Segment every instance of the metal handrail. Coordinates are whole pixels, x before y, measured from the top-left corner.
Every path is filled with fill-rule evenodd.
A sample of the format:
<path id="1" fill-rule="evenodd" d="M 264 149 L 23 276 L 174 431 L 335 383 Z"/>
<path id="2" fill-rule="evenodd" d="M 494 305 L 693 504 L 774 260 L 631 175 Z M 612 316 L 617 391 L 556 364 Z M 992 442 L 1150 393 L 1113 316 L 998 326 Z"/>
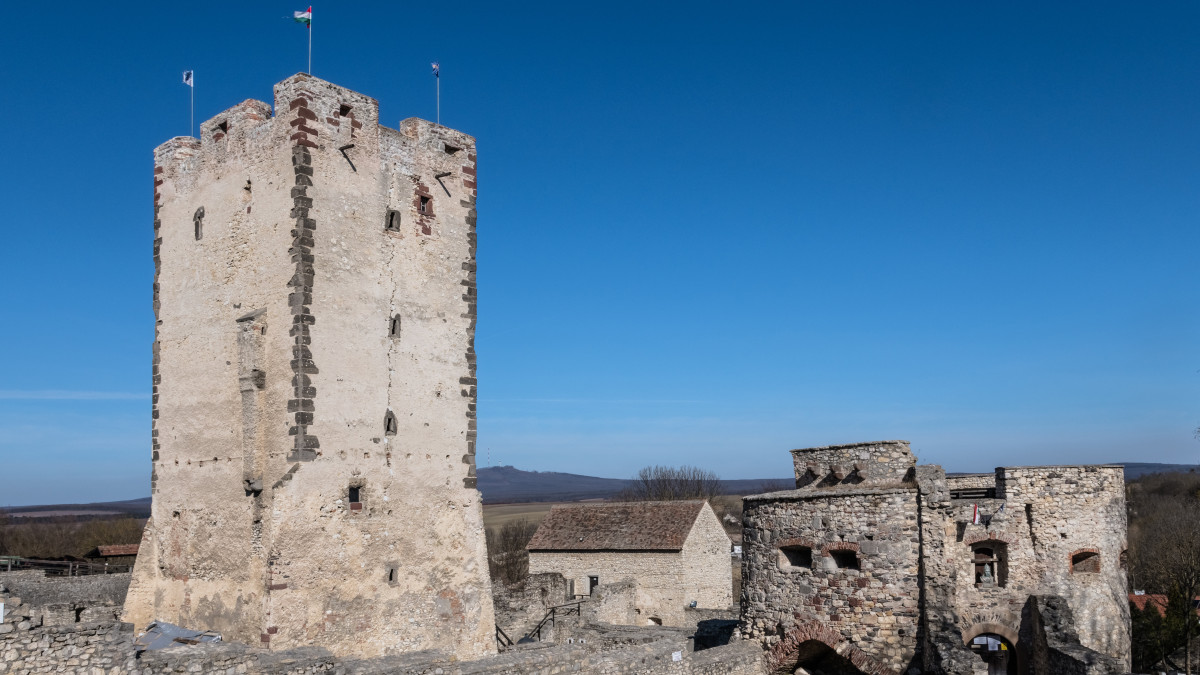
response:
<path id="1" fill-rule="evenodd" d="M 559 611 L 564 616 L 581 615 L 581 606 L 586 600 L 575 601 L 549 607 L 547 612 L 535 628 L 529 631 L 523 639 L 532 639 L 541 640 L 541 630 L 548 622 L 555 625 Z"/>
<path id="2" fill-rule="evenodd" d="M 502 650 L 506 648 L 515 645 L 513 641 L 501 628 L 497 623 L 496 626 L 496 639 L 500 649 Z"/>

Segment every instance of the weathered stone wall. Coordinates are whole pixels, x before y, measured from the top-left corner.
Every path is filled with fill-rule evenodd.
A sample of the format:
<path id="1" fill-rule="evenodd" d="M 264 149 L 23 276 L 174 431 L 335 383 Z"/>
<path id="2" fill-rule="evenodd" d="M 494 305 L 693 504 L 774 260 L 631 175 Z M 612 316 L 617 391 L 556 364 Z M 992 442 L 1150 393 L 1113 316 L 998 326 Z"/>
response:
<path id="1" fill-rule="evenodd" d="M 54 673 L 89 675 L 100 671 L 108 675 L 158 675 L 162 673 L 238 673 L 243 675 L 337 673 L 348 675 L 494 675 L 509 673 L 556 673 L 571 672 L 613 675 L 640 673 L 671 675 L 764 675 L 763 653 L 756 643 L 738 642 L 692 653 L 683 634 L 662 629 L 648 633 L 626 633 L 595 625 L 579 630 L 580 639 L 564 645 L 534 645 L 477 660 L 463 661 L 443 652 L 421 652 L 364 659 L 344 659 L 315 646 L 275 652 L 234 643 L 181 646 L 134 656 L 133 629 L 131 624 L 112 623 L 38 629 L 0 636 L 0 674 Z"/>
<path id="2" fill-rule="evenodd" d="M 0 634 L 0 674 L 73 673 L 90 675 L 94 673 L 121 674 L 134 672 L 133 625 L 114 622 L 108 622 L 18 630 Z"/>
<path id="3" fill-rule="evenodd" d="M 995 488 L 996 484 L 996 475 L 993 473 L 981 473 L 977 474 L 965 474 L 947 475 L 945 479 L 949 490 L 953 491 L 971 489 L 984 489 Z"/>
<path id="4" fill-rule="evenodd" d="M 129 573 L 70 577 L 47 577 L 40 569 L 5 573 L 0 573 L 0 601 L 5 607 L 4 617 L 0 627 L 0 633 L 7 632 L 24 622 L 31 626 L 54 625 L 113 621 L 119 618 L 130 579 Z"/>
<path id="5" fill-rule="evenodd" d="M 911 481 L 911 471 L 916 461 L 906 441 L 881 441 L 792 450 L 797 488 L 810 487 L 830 487 L 838 485 L 887 485 Z"/>
<path id="6" fill-rule="evenodd" d="M 680 552 L 642 551 L 580 551 L 558 552 L 532 551 L 529 555 L 530 574 L 556 572 L 573 581 L 577 594 L 585 594 L 589 587 L 589 576 L 598 576 L 602 585 L 632 580 L 636 585 L 632 617 L 624 611 L 625 603 L 614 603 L 611 597 L 597 620 L 634 625 L 656 623 L 669 626 L 680 626 L 686 623 L 685 610 L 694 600 L 698 607 L 720 609 L 732 606 L 732 572 L 729 561 L 730 541 L 709 505 L 704 504 Z"/>
<path id="7" fill-rule="evenodd" d="M 1080 641 L 1084 646 L 1123 660 L 1128 668 L 1130 655 L 1130 619 L 1124 558 L 1127 545 L 1127 525 L 1123 468 L 1116 465 L 1101 466 L 1005 467 L 997 470 L 997 492 L 1006 498 L 1006 517 L 1009 522 L 1024 520 L 1033 566 L 1029 595 L 1055 595 L 1064 598 L 1071 610 Z M 1099 557 L 1098 572 L 1072 571 L 1072 556 L 1079 553 L 1096 553 Z"/>
<path id="8" fill-rule="evenodd" d="M 986 665 L 967 646 L 976 635 L 996 635 L 1009 642 L 1022 669 L 1034 662 L 1033 646 L 1041 628 L 1031 628 L 1027 603 L 1035 596 L 1063 604 L 1075 643 L 1060 640 L 1060 652 L 1083 650 L 1103 655 L 1088 672 L 1103 672 L 1115 662 L 1128 667 L 1130 637 L 1126 582 L 1122 563 L 1126 529 L 1123 474 L 1120 466 L 1012 467 L 996 469 L 996 473 L 947 477 L 939 466 L 916 467 L 900 484 L 870 483 L 871 462 L 857 469 L 867 477 L 855 484 L 817 476 L 805 488 L 745 498 L 742 632 L 767 646 L 773 668 L 793 665 L 805 642 L 817 641 L 846 654 L 864 672 L 903 672 L 911 662 L 931 673 L 986 673 Z M 909 455 L 897 454 L 899 441 L 792 452 L 845 466 L 864 447 L 878 447 L 887 468 L 873 475 L 896 477 Z M 829 564 L 831 544 L 857 550 L 861 570 L 840 569 Z M 912 576 L 855 589 L 870 566 L 872 575 L 887 567 Z M 797 460 L 797 481 L 812 479 L 814 462 Z M 896 633 L 882 637 L 875 632 L 883 622 Z M 890 611 L 884 603 L 901 601 L 902 612 Z M 883 588 L 884 598 L 874 598 L 875 588 Z M 880 556 L 867 556 L 867 545 Z"/>
<path id="9" fill-rule="evenodd" d="M 568 582 L 560 573 L 530 574 L 522 585 L 507 587 L 500 583 L 493 584 L 493 603 L 496 623 L 513 641 L 518 640 L 536 625 L 546 614 L 551 607 L 558 606 L 573 600 Z"/>
<path id="10" fill-rule="evenodd" d="M 858 667 L 868 673 L 904 672 L 917 654 L 918 586 L 917 489 L 840 487 L 789 491 L 749 497 L 744 500 L 742 622 L 742 636 L 759 641 L 768 649 L 774 666 L 794 665 L 803 643 L 815 640 L 844 653 Z M 840 566 L 836 556 L 858 565 L 858 569 Z"/>
<path id="11" fill-rule="evenodd" d="M 479 493 L 475 488 L 475 145 L 471 136 L 413 118 L 390 130 L 379 125 L 377 101 L 306 75 L 297 75 L 275 86 L 275 115 L 266 103 L 247 101 L 203 123 L 201 139 L 175 138 L 155 150 L 155 292 L 153 505 L 126 606 L 126 619 L 142 627 L 156 617 L 271 649 L 323 644 L 336 653 L 366 655 L 439 648 L 466 658 L 494 651 L 493 618 Z"/>
<path id="12" fill-rule="evenodd" d="M 90 601 L 98 603 L 123 604 L 132 576 L 128 573 L 66 577 L 60 576 L 47 577 L 43 571 L 32 570 L 18 572 L 0 573 L 0 586 L 10 596 L 19 596 L 25 604 L 38 605 L 57 603 Z"/>

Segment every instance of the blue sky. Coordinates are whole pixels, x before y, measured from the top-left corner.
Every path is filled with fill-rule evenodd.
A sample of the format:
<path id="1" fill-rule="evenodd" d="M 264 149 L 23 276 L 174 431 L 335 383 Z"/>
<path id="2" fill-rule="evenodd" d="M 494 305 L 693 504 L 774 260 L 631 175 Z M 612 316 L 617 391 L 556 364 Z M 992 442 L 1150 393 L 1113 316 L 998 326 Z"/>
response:
<path id="1" fill-rule="evenodd" d="M 790 448 L 885 438 L 908 438 L 921 459 L 961 472 L 1022 464 L 1124 461 L 1197 462 L 1200 382 L 1200 318 L 1195 263 L 1200 242 L 1200 6 L 1193 2 L 1115 3 L 391 3 L 356 2 L 314 6 L 314 75 L 379 98 L 383 120 L 434 116 L 433 59 L 442 65 L 442 122 L 477 136 L 479 147 L 479 462 L 624 478 L 647 463 L 695 463 L 728 478 L 787 476 Z M 188 94 L 179 73 L 195 69 L 198 121 L 250 97 L 270 101 L 272 84 L 305 68 L 305 33 L 287 17 L 302 4 L 271 1 L 222 6 L 200 3 L 11 5 L 0 55 L 0 85 L 8 121 L 0 170 L 5 263 L 0 269 L 0 297 L 7 312 L 0 344 L 0 505 L 122 499 L 148 495 L 151 313 L 151 149 L 188 129 Z"/>

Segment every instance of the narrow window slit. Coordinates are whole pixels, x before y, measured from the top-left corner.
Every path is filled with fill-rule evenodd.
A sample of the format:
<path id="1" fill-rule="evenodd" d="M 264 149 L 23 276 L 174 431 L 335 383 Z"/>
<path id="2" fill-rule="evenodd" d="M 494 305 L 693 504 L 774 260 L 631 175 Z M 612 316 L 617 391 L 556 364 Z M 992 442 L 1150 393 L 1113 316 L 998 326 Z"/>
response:
<path id="1" fill-rule="evenodd" d="M 396 232 L 400 231 L 401 221 L 401 216 L 399 212 L 394 210 L 388 210 L 385 222 L 385 230 Z"/>
<path id="2" fill-rule="evenodd" d="M 401 318 L 399 314 L 395 314 L 390 321 L 389 332 L 389 336 L 393 338 L 399 338 L 401 334 Z"/>
<path id="3" fill-rule="evenodd" d="M 394 413 L 390 410 L 388 410 L 385 416 L 385 435 L 397 435 L 397 421 Z"/>

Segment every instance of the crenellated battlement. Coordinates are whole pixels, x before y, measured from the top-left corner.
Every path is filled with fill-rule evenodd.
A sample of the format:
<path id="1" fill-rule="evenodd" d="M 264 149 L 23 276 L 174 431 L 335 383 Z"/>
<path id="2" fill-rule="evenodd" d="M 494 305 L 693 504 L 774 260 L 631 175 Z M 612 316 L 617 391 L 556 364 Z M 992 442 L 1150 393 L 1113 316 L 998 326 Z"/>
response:
<path id="1" fill-rule="evenodd" d="M 871 485 L 898 484 L 912 481 L 911 471 L 917 462 L 906 440 L 893 440 L 826 446 L 792 450 L 797 488 L 811 487 L 816 488 L 867 484 Z"/>

